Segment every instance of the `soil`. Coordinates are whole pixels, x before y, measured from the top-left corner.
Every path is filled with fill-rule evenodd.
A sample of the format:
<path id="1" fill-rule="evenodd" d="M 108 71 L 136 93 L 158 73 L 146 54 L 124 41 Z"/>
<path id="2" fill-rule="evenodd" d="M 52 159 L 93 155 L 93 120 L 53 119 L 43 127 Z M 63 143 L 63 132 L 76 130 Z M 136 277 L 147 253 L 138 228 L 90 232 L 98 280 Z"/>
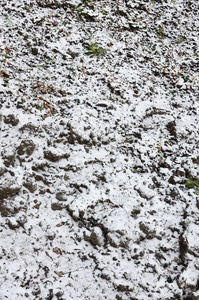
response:
<path id="1" fill-rule="evenodd" d="M 199 15 L 197 1 L 189 0 L 146 1 L 42 0 L 32 1 L 2 0 L 0 10 L 0 220 L 0 299 L 61 300 L 75 299 L 106 300 L 163 300 L 199 300 L 199 157 L 198 38 Z"/>

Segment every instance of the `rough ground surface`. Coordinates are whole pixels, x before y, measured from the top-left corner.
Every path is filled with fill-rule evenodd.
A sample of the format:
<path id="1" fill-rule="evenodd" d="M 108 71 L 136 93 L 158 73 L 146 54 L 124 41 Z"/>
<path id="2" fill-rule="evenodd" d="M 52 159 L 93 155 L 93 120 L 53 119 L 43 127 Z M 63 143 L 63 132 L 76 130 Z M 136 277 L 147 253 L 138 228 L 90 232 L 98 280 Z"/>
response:
<path id="1" fill-rule="evenodd" d="M 93 300 L 158 299 L 199 299 L 199 187 L 199 148 L 198 49 L 198 2 L 194 0 L 156 1 L 88 1 L 70 0 L 49 1 L 1 0 L 0 13 L 0 105 L 1 109 L 0 210 L 0 299 L 35 299 L 48 300 L 89 299 Z"/>

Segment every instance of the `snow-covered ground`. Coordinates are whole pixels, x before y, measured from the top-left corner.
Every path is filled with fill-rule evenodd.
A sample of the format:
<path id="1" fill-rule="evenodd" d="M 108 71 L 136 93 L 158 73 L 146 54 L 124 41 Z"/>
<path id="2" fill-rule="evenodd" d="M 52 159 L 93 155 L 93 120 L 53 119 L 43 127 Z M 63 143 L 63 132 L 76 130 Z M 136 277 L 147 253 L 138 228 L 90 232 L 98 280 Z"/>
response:
<path id="1" fill-rule="evenodd" d="M 199 64 L 198 41 L 199 24 L 198 3 L 194 0 L 111 1 L 47 0 L 30 1 L 10 0 L 1 0 L 0 11 L 0 172 L 0 299 L 80 300 L 179 299 L 199 300 L 199 108 L 198 85 Z"/>

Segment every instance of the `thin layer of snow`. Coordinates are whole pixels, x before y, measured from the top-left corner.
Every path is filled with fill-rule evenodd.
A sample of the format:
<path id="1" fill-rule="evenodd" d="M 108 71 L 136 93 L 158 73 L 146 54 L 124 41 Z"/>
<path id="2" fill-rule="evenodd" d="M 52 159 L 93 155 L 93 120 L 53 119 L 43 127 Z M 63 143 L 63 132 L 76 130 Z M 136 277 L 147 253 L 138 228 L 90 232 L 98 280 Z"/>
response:
<path id="1" fill-rule="evenodd" d="M 0 53 L 1 57 L 0 68 L 1 146 L 0 169 L 0 299 L 91 299 L 141 299 L 183 299 L 187 297 L 198 297 L 198 215 L 199 203 L 196 186 L 190 189 L 184 185 L 188 178 L 198 179 L 199 131 L 198 114 L 199 110 L 198 93 L 198 42 L 197 37 L 198 13 L 195 1 L 130 1 L 49 1 L 3 1 L 0 10 Z M 85 55 L 91 42 L 105 49 L 105 56 Z"/>

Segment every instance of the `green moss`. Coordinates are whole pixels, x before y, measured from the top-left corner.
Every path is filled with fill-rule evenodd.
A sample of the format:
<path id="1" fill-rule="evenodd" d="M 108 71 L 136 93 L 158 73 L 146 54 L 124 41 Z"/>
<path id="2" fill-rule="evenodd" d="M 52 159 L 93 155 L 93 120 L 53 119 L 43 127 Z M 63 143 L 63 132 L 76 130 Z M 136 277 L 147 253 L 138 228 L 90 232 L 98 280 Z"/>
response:
<path id="1" fill-rule="evenodd" d="M 185 38 L 183 37 L 178 37 L 176 41 L 177 44 L 179 44 L 185 41 Z"/>
<path id="2" fill-rule="evenodd" d="M 199 180 L 198 179 L 194 179 L 190 178 L 186 181 L 185 186 L 188 188 L 192 188 L 199 187 Z"/>
<path id="3" fill-rule="evenodd" d="M 90 56 L 104 56 L 106 52 L 106 50 L 104 48 L 100 47 L 95 43 L 92 43 L 88 45 L 87 48 L 88 51 L 84 53 L 87 55 Z"/>

